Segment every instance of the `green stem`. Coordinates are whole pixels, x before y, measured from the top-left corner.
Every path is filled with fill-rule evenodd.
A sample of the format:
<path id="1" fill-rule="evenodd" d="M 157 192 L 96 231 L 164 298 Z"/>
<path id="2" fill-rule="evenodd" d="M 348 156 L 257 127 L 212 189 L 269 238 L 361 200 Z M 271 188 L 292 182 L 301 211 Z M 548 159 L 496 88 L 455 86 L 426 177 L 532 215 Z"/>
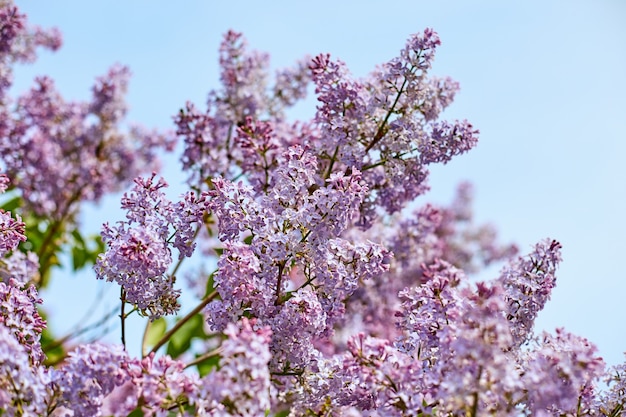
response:
<path id="1" fill-rule="evenodd" d="M 120 314 L 121 324 L 121 340 L 122 344 L 125 350 L 126 349 L 125 330 L 125 317 L 126 319 L 125 311 L 126 295 L 124 290 L 122 286 L 121 288 L 121 292 L 120 296 L 121 302 L 121 310 Z"/>
<path id="2" fill-rule="evenodd" d="M 222 349 L 223 348 L 219 347 L 202 355 L 196 358 L 185 365 L 185 369 L 190 367 L 198 364 L 214 357 L 218 356 L 222 353 Z"/>
<path id="3" fill-rule="evenodd" d="M 186 315 L 179 320 L 171 329 L 164 334 L 161 338 L 148 353 L 143 355 L 143 357 L 155 352 L 169 340 L 173 334 L 177 332 L 181 327 L 193 317 L 201 311 L 210 302 L 219 294 L 215 290 L 208 295 L 191 311 Z M 145 351 L 145 347 L 142 347 L 142 352 Z M 145 336 L 144 341 L 145 343 Z"/>
<path id="4" fill-rule="evenodd" d="M 405 76 L 403 83 L 398 91 L 398 92 L 392 105 L 388 111 L 384 119 L 378 129 L 373 139 L 370 143 L 365 150 L 366 153 L 370 150 L 381 140 L 385 133 L 385 129 L 388 121 L 391 115 L 395 111 L 395 107 L 397 104 L 405 88 L 408 80 Z"/>

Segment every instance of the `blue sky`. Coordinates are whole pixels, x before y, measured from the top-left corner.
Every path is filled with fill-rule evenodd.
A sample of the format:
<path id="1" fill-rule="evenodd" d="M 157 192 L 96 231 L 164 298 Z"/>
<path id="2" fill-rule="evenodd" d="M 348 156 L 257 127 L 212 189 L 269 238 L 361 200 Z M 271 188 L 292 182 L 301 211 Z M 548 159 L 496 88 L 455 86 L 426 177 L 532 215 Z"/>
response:
<path id="1" fill-rule="evenodd" d="M 50 2 L 17 1 L 33 23 L 61 28 L 65 46 L 56 54 L 44 53 L 35 65 L 21 68 L 16 75 L 16 90 L 24 90 L 36 74 L 50 74 L 67 98 L 86 99 L 95 76 L 103 74 L 112 63 L 126 63 L 134 73 L 128 97 L 131 108 L 129 119 L 149 126 L 172 128 L 171 118 L 187 100 L 203 105 L 208 91 L 218 86 L 217 50 L 222 34 L 230 28 L 244 32 L 252 47 L 270 53 L 274 67 L 287 66 L 304 55 L 328 52 L 346 62 L 355 75 L 362 76 L 397 53 L 409 34 L 433 27 L 442 39 L 432 74 L 451 76 L 461 83 L 461 92 L 445 117 L 467 119 L 482 131 L 478 148 L 431 173 L 432 191 L 424 201 L 448 202 L 458 181 L 469 180 L 476 185 L 476 218 L 497 225 L 504 240 L 517 242 L 524 252 L 543 237 L 553 237 L 562 242 L 564 259 L 553 298 L 539 319 L 538 326 L 550 330 L 562 326 L 595 342 L 608 363 L 621 363 L 626 346 L 626 275 L 624 271 L 626 220 L 626 162 L 626 3 L 620 0 L 503 2 L 494 0 L 472 1 L 318 1 L 314 2 L 198 1 L 59 1 Z M 64 322 L 81 315 L 67 310 L 68 287 L 81 294 L 93 287 L 90 276 L 64 277 L 45 302 Z M 84 221 L 87 228 L 97 232 L 101 221 L 117 215 L 118 197 L 106 201 L 105 210 L 91 211 Z M 179 181 L 177 160 L 173 157 L 164 173 L 174 189 Z M 310 117 L 314 103 L 299 108 L 299 117 Z"/>

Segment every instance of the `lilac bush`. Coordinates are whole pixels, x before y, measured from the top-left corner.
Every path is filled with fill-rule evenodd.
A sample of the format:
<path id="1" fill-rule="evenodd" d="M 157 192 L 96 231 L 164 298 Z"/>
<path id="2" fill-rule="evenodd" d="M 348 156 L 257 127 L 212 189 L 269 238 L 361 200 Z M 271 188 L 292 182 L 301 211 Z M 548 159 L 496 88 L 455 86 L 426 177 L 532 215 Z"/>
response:
<path id="1" fill-rule="evenodd" d="M 432 28 L 410 36 L 397 57 L 377 67 L 367 78 L 353 78 L 345 64 L 325 53 L 306 58 L 271 75 L 269 55 L 250 49 L 242 33 L 226 32 L 219 50 L 220 88 L 209 92 L 206 110 L 188 102 L 174 117 L 175 134 L 123 126 L 129 70 L 118 65 L 96 81 L 90 102 L 66 102 L 48 77 L 37 78 L 33 88 L 15 99 L 8 95 L 14 63 L 33 61 L 38 46 L 56 49 L 61 45 L 59 32 L 32 28 L 12 2 L 0 3 L 0 192 L 4 196 L 0 216 L 0 415 L 15 416 L 539 416 L 624 415 L 626 364 L 607 369 L 594 344 L 563 329 L 537 334 L 534 321 L 549 300 L 561 258 L 561 244 L 553 239 L 540 240 L 528 254 L 519 255 L 517 246 L 499 242 L 495 228 L 473 222 L 471 185 L 461 184 L 451 205 L 413 204 L 428 191 L 428 166 L 446 163 L 476 146 L 479 131 L 467 121 L 441 120 L 442 111 L 451 104 L 460 86 L 454 80 L 429 74 L 440 40 Z M 49 283 L 62 259 L 71 259 L 75 270 L 91 265 L 95 276 L 119 288 L 120 344 L 76 341 L 88 326 L 61 338 L 48 330 L 38 291 Z M 83 203 L 99 201 L 106 194 L 121 190 L 125 218 L 104 224 L 99 238 L 83 237 L 77 215 Z M 182 146 L 181 162 L 188 186 L 176 201 L 165 196 L 166 181 L 153 170 L 158 152 L 172 149 L 177 140 Z M 139 358 L 126 351 L 126 321 L 132 314 L 144 317 L 146 325 Z M 314 89 L 318 104 L 310 120 L 289 121 L 287 110 Z M 177 279 L 183 271 L 200 298 L 184 315 L 181 294 L 189 290 Z M 489 280 L 475 278 L 486 266 L 501 263 L 501 272 Z M 185 269 L 189 258 L 208 260 L 215 270 Z M 95 328 L 110 326 L 110 316 L 96 322 Z"/>

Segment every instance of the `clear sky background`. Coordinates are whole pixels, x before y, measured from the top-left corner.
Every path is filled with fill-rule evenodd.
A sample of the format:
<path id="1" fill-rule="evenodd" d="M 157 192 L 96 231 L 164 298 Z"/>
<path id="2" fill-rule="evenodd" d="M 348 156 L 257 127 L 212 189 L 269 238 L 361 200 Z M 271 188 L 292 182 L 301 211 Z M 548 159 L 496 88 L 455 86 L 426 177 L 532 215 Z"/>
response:
<path id="1" fill-rule="evenodd" d="M 476 187 L 475 213 L 479 221 L 490 221 L 499 228 L 503 241 L 515 241 L 525 253 L 541 238 L 552 237 L 563 243 L 563 259 L 553 297 L 537 322 L 540 330 L 561 327 L 594 341 L 609 364 L 621 363 L 626 346 L 626 274 L 625 270 L 626 196 L 626 0 L 437 1 L 245 1 L 194 1 L 122 0 L 60 1 L 17 1 L 32 23 L 61 28 L 65 46 L 56 54 L 44 53 L 35 65 L 20 69 L 16 75 L 16 90 L 24 90 L 36 74 L 50 74 L 67 99 L 88 99 L 94 77 L 102 74 L 114 63 L 127 64 L 133 73 L 128 99 L 131 107 L 129 119 L 151 127 L 172 128 L 172 116 L 189 100 L 203 106 L 208 90 L 218 87 L 217 49 L 223 33 L 231 28 L 244 33 L 252 47 L 271 54 L 274 67 L 288 66 L 304 55 L 328 52 L 346 62 L 356 76 L 362 76 L 398 53 L 408 35 L 432 26 L 442 39 L 432 74 L 451 76 L 461 83 L 461 91 L 445 118 L 466 118 L 482 131 L 478 148 L 431 173 L 432 192 L 423 201 L 448 202 L 458 182 L 469 179 Z M 59 278 L 59 284 L 45 295 L 44 306 L 52 311 L 51 324 L 59 330 L 74 323 L 93 298 L 95 277 L 90 273 Z M 101 221 L 120 219 L 119 196 L 105 200 L 104 210 L 89 210 L 83 220 L 87 229 L 98 232 Z M 172 157 L 164 174 L 176 194 L 181 193 L 178 157 Z M 302 119 L 313 115 L 313 100 L 297 112 Z M 118 289 L 107 291 L 113 306 Z"/>

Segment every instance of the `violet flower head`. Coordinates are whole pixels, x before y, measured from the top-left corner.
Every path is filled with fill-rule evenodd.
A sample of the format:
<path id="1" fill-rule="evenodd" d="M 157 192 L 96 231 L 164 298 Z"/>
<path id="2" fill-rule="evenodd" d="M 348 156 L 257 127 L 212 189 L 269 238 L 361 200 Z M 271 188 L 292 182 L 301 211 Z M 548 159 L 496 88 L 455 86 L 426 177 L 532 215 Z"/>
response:
<path id="1" fill-rule="evenodd" d="M 433 264 L 423 267 L 424 284 L 401 290 L 398 296 L 401 302 L 400 309 L 395 313 L 398 318 L 397 326 L 403 331 L 403 335 L 397 340 L 397 346 L 403 351 L 414 354 L 418 360 L 424 360 L 432 364 L 438 359 L 441 352 L 440 346 L 442 338 L 442 331 L 451 325 L 455 325 L 458 315 L 458 309 L 461 302 L 458 287 L 464 279 L 464 275 L 462 271 L 443 261 L 438 260 Z"/>
<path id="2" fill-rule="evenodd" d="M 222 344 L 222 354 L 218 370 L 203 377 L 200 382 L 198 389 L 189 395 L 189 403 L 195 406 L 201 415 L 232 416 L 239 416 L 252 417 L 265 415 L 270 408 L 272 398 L 270 376 L 268 366 L 271 356 L 268 346 L 271 338 L 271 330 L 267 327 L 260 327 L 256 321 L 244 318 L 239 322 L 229 324 L 224 333 L 228 337 Z"/>
<path id="3" fill-rule="evenodd" d="M 492 415 L 517 416 L 516 404 L 520 403 L 523 385 L 516 367 L 514 356 L 508 352 L 512 344 L 509 324 L 503 313 L 505 306 L 502 288 L 497 284 L 489 284 L 478 282 L 475 289 L 464 287 L 460 289 L 459 296 L 462 301 L 458 306 L 454 326 L 448 326 L 444 329 L 440 338 L 440 356 L 433 370 L 440 383 L 437 395 L 443 409 L 457 415 L 468 413 L 473 409 L 479 415 Z"/>
<path id="4" fill-rule="evenodd" d="M 329 54 L 321 54 L 312 59 L 310 66 L 313 81 L 316 87 L 317 100 L 321 103 L 317 108 L 315 120 L 320 129 L 320 138 L 312 145 L 319 154 L 330 160 L 331 167 L 334 161 L 339 161 L 348 166 L 361 169 L 365 152 L 365 147 L 359 143 L 359 132 L 365 129 L 360 125 L 367 120 L 365 113 L 367 92 L 362 84 L 352 78 L 344 63 L 338 60 L 332 61 Z"/>
<path id="5" fill-rule="evenodd" d="M 505 298 L 507 302 L 507 317 L 511 324 L 512 334 L 517 347 L 526 341 L 531 335 L 535 319 L 550 298 L 552 290 L 556 285 L 556 269 L 561 260 L 561 244 L 555 240 L 547 239 L 536 244 L 533 252 L 512 262 L 502 270 L 499 279 L 505 291 Z"/>
<path id="6" fill-rule="evenodd" d="M 38 27 L 33 27 L 28 24 L 26 15 L 20 12 L 11 0 L 7 0 L 0 3 L 0 101 L 4 102 L 6 91 L 11 85 L 13 80 L 13 76 L 12 65 L 17 62 L 31 62 L 35 60 L 36 56 L 36 50 L 39 46 L 56 51 L 61 45 L 61 33 L 56 29 L 44 30 Z"/>
<path id="7" fill-rule="evenodd" d="M 42 302 L 34 286 L 31 285 L 28 289 L 20 289 L 20 283 L 12 279 L 8 283 L 0 282 L 0 326 L 5 328 L 12 333 L 18 342 L 23 345 L 25 350 L 28 354 L 31 363 L 36 366 L 42 363 L 44 359 L 44 354 L 41 347 L 40 340 L 41 334 L 46 326 L 46 324 L 37 311 L 36 305 Z"/>
<path id="8" fill-rule="evenodd" d="M 400 56 L 413 66 L 423 70 L 430 67 L 436 49 L 441 43 L 439 36 L 432 28 L 426 28 L 422 34 L 412 34 Z"/>
<path id="9" fill-rule="evenodd" d="M 195 247 L 195 233 L 192 224 L 201 222 L 205 211 L 205 196 L 196 197 L 193 193 L 186 194 L 181 201 L 174 205 L 160 189 L 168 186 L 162 178 L 155 182 L 154 173 L 150 178 L 135 178 L 135 187 L 122 197 L 122 208 L 127 210 L 126 221 L 118 222 L 117 226 L 104 225 L 102 233 L 103 242 L 108 245 L 106 253 L 98 255 L 95 267 L 97 278 L 116 282 L 122 286 L 125 292 L 126 301 L 137 306 L 142 313 L 148 315 L 153 319 L 176 312 L 179 307 L 177 300 L 181 291 L 173 289 L 174 277 L 168 275 L 167 271 L 172 262 L 172 247 L 179 250 L 180 258 L 191 255 Z"/>
<path id="10" fill-rule="evenodd" d="M 31 284 L 37 284 L 40 280 L 39 270 L 40 266 L 38 256 L 33 252 L 29 252 L 25 253 L 18 250 L 12 252 L 10 256 L 2 258 L 0 258 L 0 282 L 9 283 L 12 279 L 16 284 L 14 285 L 22 288 Z"/>
<path id="11" fill-rule="evenodd" d="M 0 209 L 0 263 L 2 262 L 1 259 L 5 254 L 13 250 L 18 246 L 20 242 L 26 241 L 25 230 L 25 224 L 17 214 L 15 219 L 11 217 L 11 213 Z M 0 174 L 0 194 L 4 193 L 7 189 L 10 183 L 9 178 L 4 174 Z"/>
<path id="12" fill-rule="evenodd" d="M 49 378 L 43 367 L 38 364 L 33 364 L 32 358 L 25 345 L 17 339 L 16 335 L 10 328 L 0 325 L 0 409 L 3 415 L 14 417 L 27 416 L 44 416 L 47 409 L 46 403 L 48 396 L 47 387 Z"/>
<path id="13" fill-rule="evenodd" d="M 220 78 L 224 88 L 223 97 L 228 97 L 228 102 L 223 102 L 224 106 L 221 110 L 226 112 L 228 119 L 237 122 L 243 122 L 247 116 L 257 117 L 269 107 L 265 90 L 267 82 L 269 63 L 269 55 L 255 51 L 248 51 L 247 42 L 242 34 L 231 30 L 226 33 L 220 47 L 220 61 L 221 73 Z"/>
<path id="14" fill-rule="evenodd" d="M 310 58 L 301 59 L 293 68 L 287 68 L 277 71 L 275 77 L 276 81 L 273 87 L 273 97 L 280 103 L 280 107 L 288 107 L 294 105 L 296 102 L 305 98 L 307 94 L 307 87 L 311 78 L 309 68 L 309 64 Z M 282 116 L 281 112 L 275 110 L 274 113 L 278 113 L 277 116 Z"/>
<path id="15" fill-rule="evenodd" d="M 112 67 L 106 76 L 98 79 L 90 102 L 68 102 L 58 93 L 51 78 L 41 77 L 35 80 L 35 86 L 19 98 L 13 124 L 5 139 L 0 140 L 0 155 L 16 187 L 20 189 L 27 208 L 42 216 L 57 218 L 72 214 L 81 201 L 97 201 L 106 193 L 117 191 L 130 180 L 157 163 L 156 152 L 160 148 L 172 149 L 166 135 L 134 128 L 125 133 L 120 127 L 126 112 L 124 99 L 129 73 L 126 67 Z"/>
<path id="16" fill-rule="evenodd" d="M 140 360 L 134 359 L 128 361 L 122 365 L 126 375 L 130 377 L 130 387 L 122 387 L 121 392 L 125 393 L 126 397 L 117 399 L 129 404 L 140 405 L 144 415 L 167 416 L 170 410 L 181 405 L 183 400 L 198 388 L 198 379 L 196 375 L 184 372 L 185 364 L 166 355 L 157 358 L 153 353 Z M 126 410 L 118 404 L 116 408 L 115 416 L 125 416 L 134 409 Z"/>
<path id="17" fill-rule="evenodd" d="M 457 122 L 452 126 L 447 122 L 438 123 L 433 126 L 430 136 L 422 140 L 418 147 L 421 162 L 425 165 L 433 163 L 447 163 L 455 156 L 466 152 L 473 148 L 477 142 L 477 138 L 478 130 L 474 129 L 472 125 L 467 121 Z"/>
<path id="18" fill-rule="evenodd" d="M 4 174 L 0 174 L 0 194 L 5 193 L 8 188 L 10 183 L 10 179 Z"/>
<path id="19" fill-rule="evenodd" d="M 26 241 L 25 230 L 25 224 L 17 214 L 16 218 L 12 218 L 11 213 L 0 209 L 0 257 L 16 248 L 20 242 Z"/>
<path id="20" fill-rule="evenodd" d="M 569 333 L 562 329 L 557 329 L 554 335 L 545 332 L 539 337 L 534 348 L 527 353 L 522 364 L 523 368 L 523 381 L 527 389 L 527 398 L 526 402 L 528 409 L 532 415 L 537 415 L 541 412 L 547 412 L 553 415 L 565 415 L 569 414 L 590 415 L 596 405 L 593 400 L 598 394 L 597 383 L 604 372 L 604 361 L 597 354 L 597 348 L 587 340 Z"/>
<path id="21" fill-rule="evenodd" d="M 224 330 L 228 323 L 236 322 L 243 314 L 250 314 L 257 317 L 267 315 L 267 309 L 273 309 L 274 293 L 270 284 L 260 275 L 261 267 L 259 260 L 248 245 L 238 242 L 225 242 L 222 254 L 219 259 L 217 272 L 214 276 L 214 282 L 221 299 L 211 302 L 207 308 L 206 314 L 209 325 L 215 330 Z"/>
<path id="22" fill-rule="evenodd" d="M 73 412 L 72 416 L 83 417 L 100 416 L 104 398 L 117 387 L 122 385 L 129 378 L 123 368 L 124 364 L 129 361 L 129 357 L 121 346 L 106 345 L 95 343 L 87 345 L 81 345 L 68 354 L 68 358 L 60 368 L 52 371 L 52 385 L 59 398 L 57 405 Z"/>
<path id="23" fill-rule="evenodd" d="M 242 158 L 241 168 L 246 174 L 251 185 L 259 192 L 267 190 L 270 185 L 270 173 L 276 168 L 277 164 L 276 160 L 280 144 L 273 132 L 273 125 L 271 122 L 259 121 L 255 121 L 248 116 L 243 124 L 237 128 L 237 133 L 235 140 L 241 150 Z"/>

